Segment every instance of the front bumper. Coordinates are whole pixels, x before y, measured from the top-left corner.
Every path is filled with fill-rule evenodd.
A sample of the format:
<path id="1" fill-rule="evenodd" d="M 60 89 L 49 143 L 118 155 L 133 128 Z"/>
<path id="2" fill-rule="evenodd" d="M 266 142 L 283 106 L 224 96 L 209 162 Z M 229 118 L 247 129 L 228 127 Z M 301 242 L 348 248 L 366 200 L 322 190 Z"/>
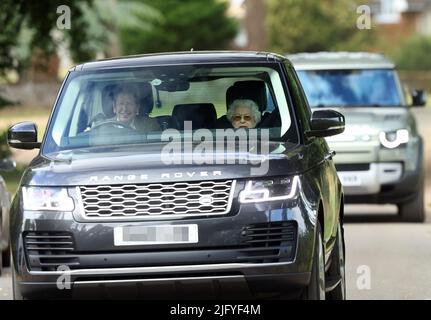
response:
<path id="1" fill-rule="evenodd" d="M 403 163 L 371 163 L 369 166 L 369 170 L 363 171 L 337 171 L 344 188 L 345 194 L 349 196 L 376 194 L 380 192 L 383 185 L 395 184 L 399 183 L 403 174 Z"/>
<path id="2" fill-rule="evenodd" d="M 24 296 L 32 298 L 84 298 L 131 297 L 166 298 L 184 297 L 201 298 L 205 296 L 234 298 L 274 296 L 281 293 L 296 296 L 308 284 L 311 270 L 316 214 L 309 204 L 299 197 L 292 201 L 273 204 L 247 204 L 233 209 L 237 213 L 219 217 L 156 221 L 116 222 L 78 222 L 75 218 L 75 213 L 21 211 L 19 199 L 15 199 L 13 208 L 12 251 L 18 288 Z M 114 228 L 120 226 L 170 224 L 183 224 L 185 220 L 189 224 L 197 224 L 199 228 L 199 243 L 163 246 L 115 246 L 113 240 Z M 296 228 L 293 242 L 281 244 L 275 252 L 271 247 L 254 248 L 244 244 L 243 227 L 250 225 L 271 224 L 276 226 L 281 223 L 292 223 Z M 29 251 L 26 245 L 26 235 L 49 234 L 53 232 L 58 234 L 69 233 L 73 240 L 73 251 L 67 253 L 73 260 L 50 260 L 52 267 L 41 261 L 41 256 Z M 68 268 L 58 269 L 64 262 L 68 262 Z M 58 286 L 67 288 L 60 290 Z"/>
<path id="3" fill-rule="evenodd" d="M 297 297 L 310 280 L 310 272 L 296 273 L 289 273 L 283 272 L 284 264 L 272 265 L 247 266 L 235 264 L 217 264 L 209 266 L 202 266 L 176 267 L 171 270 L 158 267 L 158 271 L 141 268 L 130 268 L 83 270 L 72 271 L 67 273 L 49 275 L 43 274 L 39 276 L 33 273 L 32 279 L 38 278 L 39 281 L 19 281 L 19 289 L 25 297 L 36 299 L 105 299 L 109 298 L 122 299 L 206 299 L 210 298 L 225 299 L 240 299 L 272 297 L 281 294 L 288 297 Z"/>
<path id="4" fill-rule="evenodd" d="M 335 143 L 331 146 L 337 151 L 336 164 L 338 173 L 344 188 L 346 203 L 362 203 L 393 204 L 402 203 L 411 200 L 415 195 L 419 189 L 423 167 L 423 142 L 420 136 L 412 138 L 408 145 L 394 149 L 382 149 L 379 144 L 371 142 L 369 143 L 355 143 L 351 144 Z"/>
<path id="5" fill-rule="evenodd" d="M 361 194 L 350 194 L 346 192 L 345 199 L 346 203 L 358 204 L 361 203 L 388 204 L 398 204 L 410 201 L 416 196 L 420 187 L 421 177 L 420 171 L 416 172 L 405 173 L 400 180 L 393 183 L 382 184 L 377 193 Z"/>

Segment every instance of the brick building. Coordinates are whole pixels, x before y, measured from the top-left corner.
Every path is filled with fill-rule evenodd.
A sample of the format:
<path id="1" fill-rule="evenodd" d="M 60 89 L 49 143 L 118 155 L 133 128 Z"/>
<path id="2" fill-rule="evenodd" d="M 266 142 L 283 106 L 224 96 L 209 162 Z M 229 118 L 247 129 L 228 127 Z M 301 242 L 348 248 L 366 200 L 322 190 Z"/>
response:
<path id="1" fill-rule="evenodd" d="M 372 3 L 372 10 L 374 22 L 377 26 L 379 34 L 390 43 L 396 44 L 413 35 L 420 35 L 431 36 L 431 0 L 374 0 Z"/>

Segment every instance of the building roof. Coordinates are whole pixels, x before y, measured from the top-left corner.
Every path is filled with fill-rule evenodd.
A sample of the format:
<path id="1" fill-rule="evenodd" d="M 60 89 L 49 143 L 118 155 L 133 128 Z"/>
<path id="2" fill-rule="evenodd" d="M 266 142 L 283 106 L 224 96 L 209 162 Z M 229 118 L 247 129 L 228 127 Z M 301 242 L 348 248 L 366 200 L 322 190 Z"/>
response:
<path id="1" fill-rule="evenodd" d="M 85 63 L 75 67 L 74 70 L 86 70 L 112 68 L 135 67 L 150 65 L 166 65 L 189 64 L 196 64 L 233 62 L 237 63 L 270 62 L 283 61 L 287 59 L 283 56 L 272 53 L 264 52 L 232 51 L 189 51 L 187 52 L 159 53 L 160 54 L 147 54 L 132 56 L 128 56 Z"/>
<path id="2" fill-rule="evenodd" d="M 319 52 L 317 53 L 302 53 L 286 55 L 288 59 L 292 62 L 296 69 L 301 70 L 320 70 L 343 69 L 392 69 L 396 66 L 382 54 L 362 52 Z"/>

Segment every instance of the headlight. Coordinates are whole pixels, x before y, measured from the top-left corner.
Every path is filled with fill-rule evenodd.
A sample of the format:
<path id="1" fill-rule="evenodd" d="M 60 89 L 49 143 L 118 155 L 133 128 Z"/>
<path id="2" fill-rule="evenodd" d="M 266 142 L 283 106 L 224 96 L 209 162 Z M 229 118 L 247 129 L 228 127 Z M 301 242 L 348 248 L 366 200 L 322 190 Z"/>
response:
<path id="1" fill-rule="evenodd" d="M 382 145 L 387 148 L 392 149 L 399 147 L 402 144 L 408 143 L 409 139 L 409 131 L 405 129 L 400 129 L 400 130 L 389 132 L 380 132 L 379 138 Z"/>
<path id="2" fill-rule="evenodd" d="M 239 199 L 241 203 L 254 203 L 272 201 L 284 200 L 293 198 L 295 195 L 298 187 L 299 181 L 299 176 L 293 176 L 295 177 L 269 179 L 267 180 L 253 180 L 247 182 L 244 190 L 240 192 Z"/>
<path id="3" fill-rule="evenodd" d="M 24 210 L 39 210 L 62 211 L 73 211 L 74 207 L 74 203 L 72 198 L 68 194 L 66 188 L 50 187 L 22 187 L 23 197 L 23 202 Z"/>

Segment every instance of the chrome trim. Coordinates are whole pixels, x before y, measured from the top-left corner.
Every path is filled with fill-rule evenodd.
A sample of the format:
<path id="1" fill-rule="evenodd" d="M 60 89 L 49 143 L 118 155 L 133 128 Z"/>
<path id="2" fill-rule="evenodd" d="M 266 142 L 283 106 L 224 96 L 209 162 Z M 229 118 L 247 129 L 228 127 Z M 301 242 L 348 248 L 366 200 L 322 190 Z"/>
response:
<path id="1" fill-rule="evenodd" d="M 222 212 L 211 213 L 207 213 L 191 214 L 190 213 L 184 214 L 167 214 L 145 215 L 116 216 L 93 217 L 89 217 L 85 215 L 84 203 L 81 195 L 81 191 L 79 186 L 75 187 L 76 192 L 76 196 L 78 203 L 77 205 L 78 209 L 74 214 L 77 214 L 78 221 L 105 221 L 109 222 L 120 221 L 129 221 L 162 220 L 172 220 L 184 218 L 189 217 L 194 217 L 217 216 L 224 215 L 228 214 L 231 210 L 234 195 L 236 184 L 236 180 L 232 180 L 231 189 L 228 197 L 226 210 Z M 218 180 L 209 180 L 208 182 L 213 182 Z M 177 182 L 180 183 L 189 183 L 187 182 Z M 207 181 L 199 181 L 201 182 L 205 182 Z"/>
<path id="2" fill-rule="evenodd" d="M 84 276 L 117 275 L 140 274 L 167 274 L 175 272 L 184 272 L 207 271 L 229 271 L 241 269 L 257 268 L 264 267 L 280 267 L 292 265 L 294 261 L 289 262 L 267 263 L 237 263 L 217 264 L 195 265 L 167 266 L 143 267 L 117 268 L 82 269 L 73 269 L 67 272 L 61 271 L 29 271 L 29 275 L 38 275 L 42 276 L 53 275 L 59 275 Z"/>
<path id="3" fill-rule="evenodd" d="M 231 276 L 216 276 L 194 277 L 185 277 L 163 278 L 139 279 L 140 278 L 135 279 L 111 280 L 103 280 L 97 281 L 99 280 L 87 281 L 74 281 L 73 284 L 76 285 L 100 284 L 130 283 L 143 282 L 168 282 L 172 281 L 205 280 L 214 280 L 233 279 L 237 279 L 244 280 L 246 276 L 242 275 L 235 275 Z"/>

